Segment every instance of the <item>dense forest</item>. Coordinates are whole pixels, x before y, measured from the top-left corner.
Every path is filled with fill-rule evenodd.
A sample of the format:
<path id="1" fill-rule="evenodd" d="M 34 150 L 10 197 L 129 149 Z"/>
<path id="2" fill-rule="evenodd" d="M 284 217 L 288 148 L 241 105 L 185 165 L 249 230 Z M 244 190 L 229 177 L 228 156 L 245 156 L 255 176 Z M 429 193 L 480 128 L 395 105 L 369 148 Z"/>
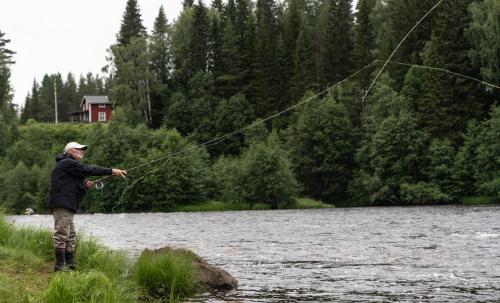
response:
<path id="1" fill-rule="evenodd" d="M 110 46 L 103 76 L 88 74 L 76 81 L 74 75 L 45 75 L 40 84 L 36 80 L 18 116 L 13 105 L 9 77 L 15 54 L 8 46 L 9 40 L 0 31 L 0 201 L 4 208 L 19 211 L 31 206 L 44 211 L 54 156 L 71 140 L 90 145 L 84 162 L 128 169 L 160 159 L 131 171 L 128 180 L 107 180 L 104 190 L 90 192 L 81 208 L 91 211 L 166 211 L 184 205 L 213 200 L 235 203 L 263 203 L 275 208 L 285 207 L 296 197 L 308 197 L 338 206 L 455 203 L 469 197 L 486 197 L 494 201 L 500 200 L 500 109 L 496 104 L 500 98 L 500 3 L 496 0 L 444 0 L 403 40 L 412 27 L 437 4 L 437 0 L 359 0 L 354 8 L 351 0 L 226 0 L 213 0 L 211 4 L 184 0 L 184 8 L 176 20 L 170 24 L 161 6 L 151 31 L 145 28 L 137 0 L 128 0 L 115 44 Z M 83 95 L 108 95 L 114 106 L 113 122 L 105 125 L 54 124 L 54 85 L 58 88 L 60 121 L 69 121 L 69 113 L 78 109 Z M 386 62 L 388 66 L 375 78 Z M 385 61 L 396 50 L 390 62 Z"/>

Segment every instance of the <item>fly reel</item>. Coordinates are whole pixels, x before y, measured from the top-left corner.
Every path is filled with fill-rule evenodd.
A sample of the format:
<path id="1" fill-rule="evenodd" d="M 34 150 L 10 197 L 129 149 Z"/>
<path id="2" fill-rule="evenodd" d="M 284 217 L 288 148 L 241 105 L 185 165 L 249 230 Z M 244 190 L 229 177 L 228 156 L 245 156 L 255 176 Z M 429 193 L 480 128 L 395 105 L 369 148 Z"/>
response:
<path id="1" fill-rule="evenodd" d="M 95 183 L 94 181 L 95 187 L 95 188 L 99 190 L 103 189 L 104 185 L 104 183 L 100 181 L 96 181 Z"/>

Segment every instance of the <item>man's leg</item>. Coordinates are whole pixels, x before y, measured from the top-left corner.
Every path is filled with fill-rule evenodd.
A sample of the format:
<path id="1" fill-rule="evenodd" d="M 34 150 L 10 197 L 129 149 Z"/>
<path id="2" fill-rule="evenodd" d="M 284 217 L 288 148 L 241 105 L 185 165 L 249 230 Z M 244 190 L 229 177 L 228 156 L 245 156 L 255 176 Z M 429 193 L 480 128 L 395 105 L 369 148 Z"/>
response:
<path id="1" fill-rule="evenodd" d="M 66 243 L 65 258 L 66 264 L 71 270 L 75 270 L 77 266 L 75 260 L 76 235 L 76 234 L 73 217 L 71 215 L 70 228 L 68 240 Z"/>
<path id="2" fill-rule="evenodd" d="M 70 228 L 70 224 L 72 220 L 73 214 L 70 210 L 63 208 L 53 208 L 52 212 L 54 219 L 55 230 L 53 237 L 55 249 L 56 262 L 54 267 L 55 271 L 59 271 L 63 269 L 65 264 L 65 258 L 66 244 L 69 240 Z"/>

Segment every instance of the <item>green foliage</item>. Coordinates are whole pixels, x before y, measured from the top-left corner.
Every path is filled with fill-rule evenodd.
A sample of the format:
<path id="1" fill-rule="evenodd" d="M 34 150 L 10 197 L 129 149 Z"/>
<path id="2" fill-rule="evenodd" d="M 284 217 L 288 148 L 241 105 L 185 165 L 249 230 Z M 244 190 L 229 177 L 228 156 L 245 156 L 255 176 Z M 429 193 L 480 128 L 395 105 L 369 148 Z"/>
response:
<path id="1" fill-rule="evenodd" d="M 304 193 L 311 197 L 332 203 L 336 203 L 345 200 L 347 195 L 347 188 L 354 165 L 353 155 L 355 151 L 355 133 L 346 108 L 331 96 L 322 100 L 308 104 L 301 109 L 297 116 L 296 122 L 289 128 L 287 135 L 287 145 L 290 150 L 295 172 L 298 179 L 304 187 Z"/>
<path id="2" fill-rule="evenodd" d="M 418 101 L 422 124 L 434 137 L 450 139 L 454 144 L 461 143 L 461 135 L 465 130 L 466 124 L 461 121 L 473 119 L 481 119 L 485 117 L 492 101 L 486 97 L 478 83 L 461 78 L 451 77 L 447 74 L 428 71 L 424 73 L 423 92 Z M 432 38 L 426 45 L 423 55 L 423 64 L 429 66 L 436 66 L 465 74 L 472 77 L 479 78 L 479 68 L 470 58 L 471 45 L 464 33 L 468 26 L 470 19 L 467 8 L 473 0 L 455 0 L 444 2 L 436 14 L 432 29 Z"/>
<path id="3" fill-rule="evenodd" d="M 400 188 L 400 192 L 401 200 L 406 203 L 411 204 L 427 204 L 443 202 L 447 202 L 451 201 L 450 195 L 443 193 L 437 185 L 431 183 L 421 182 L 416 183 L 405 183 L 401 184 Z"/>
<path id="4" fill-rule="evenodd" d="M 74 272 L 60 273 L 55 276 L 50 283 L 44 297 L 44 301 L 48 303 L 70 302 L 73 303 L 111 303 L 134 302 L 127 290 L 120 287 L 101 272 L 97 271 L 90 271 L 88 272 Z"/>
<path id="5" fill-rule="evenodd" d="M 78 234 L 76 254 L 76 258 L 78 263 L 78 270 L 82 272 L 96 270 L 106 275 L 110 280 L 117 279 L 126 273 L 127 265 L 127 259 L 124 253 L 113 251 L 99 243 L 95 238 L 85 238 Z"/>
<path id="6" fill-rule="evenodd" d="M 323 49 L 322 75 L 325 87 L 327 87 L 345 78 L 348 74 L 350 68 L 350 64 L 352 47 L 352 31 L 353 17 L 351 11 L 351 0 L 328 0 L 327 25 L 325 31 L 325 43 Z"/>
<path id="7" fill-rule="evenodd" d="M 485 0 L 471 3 L 469 9 L 472 21 L 467 31 L 467 35 L 473 46 L 470 52 L 473 59 L 481 63 L 481 74 L 485 80 L 495 83 L 500 83 L 500 62 L 499 58 L 500 50 L 500 28 L 498 25 L 500 17 L 500 3 L 495 0 Z"/>
<path id="8" fill-rule="evenodd" d="M 449 200 L 456 198 L 457 194 L 460 190 L 460 183 L 456 176 L 454 169 L 456 158 L 456 152 L 449 140 L 433 140 L 429 148 L 428 155 L 429 159 L 428 166 L 425 170 L 425 173 L 430 183 L 449 196 Z"/>
<path id="9" fill-rule="evenodd" d="M 269 137 L 266 142 L 256 142 L 251 144 L 247 150 L 245 150 L 240 159 L 229 159 L 221 158 L 214 168 L 216 184 L 220 186 L 220 196 L 223 200 L 249 202 L 253 204 L 258 203 L 263 203 L 268 205 L 273 209 L 286 207 L 291 203 L 298 190 L 298 185 L 293 175 L 290 162 L 285 151 L 281 146 L 277 135 L 274 131 Z"/>
<path id="10" fill-rule="evenodd" d="M 117 38 L 118 42 L 120 46 L 124 46 L 130 43 L 135 38 L 144 37 L 146 34 L 145 28 L 142 23 L 141 15 L 140 10 L 138 6 L 137 0 L 128 0 L 127 2 L 125 11 L 123 15 L 120 31 Z"/>
<path id="11" fill-rule="evenodd" d="M 30 296 L 26 293 L 25 289 L 21 286 L 12 278 L 4 274 L 0 274 L 0 303 L 23 303 L 34 302 L 30 298 Z"/>
<path id="12" fill-rule="evenodd" d="M 129 173 L 128 180 L 122 180 L 106 182 L 106 187 L 101 191 L 91 191 L 85 201 L 84 207 L 93 211 L 112 211 L 117 210 L 144 211 L 148 210 L 163 211 L 172 210 L 175 206 L 202 200 L 208 195 L 207 174 L 208 167 L 204 150 L 191 148 L 174 157 L 165 157 L 188 148 L 188 142 L 175 131 L 161 128 L 157 130 L 148 130 L 144 125 L 134 128 L 119 124 L 112 123 L 109 128 L 95 129 L 96 133 L 88 144 L 93 147 L 88 153 L 88 161 L 103 166 L 115 166 L 130 168 L 164 157 L 163 161 L 158 161 L 150 165 L 146 165 Z"/>
<path id="13" fill-rule="evenodd" d="M 119 106 L 125 111 L 129 124 L 134 125 L 141 123 L 151 124 L 152 120 L 152 108 L 150 95 L 151 91 L 150 86 L 152 82 L 152 74 L 149 70 L 150 54 L 147 50 L 147 40 L 142 37 L 132 37 L 125 45 L 119 44 L 111 46 L 111 50 L 115 71 L 112 88 L 110 94 L 115 106 Z"/>
<path id="14" fill-rule="evenodd" d="M 151 65 L 153 76 L 151 86 L 151 95 L 152 127 L 158 128 L 162 123 L 163 115 L 167 104 L 167 100 L 170 93 L 171 84 L 172 54 L 171 31 L 170 25 L 166 18 L 163 6 L 161 6 L 158 15 L 155 20 L 153 32 L 150 38 L 149 44 Z"/>
<path id="15" fill-rule="evenodd" d="M 476 181 L 477 191 L 479 194 L 500 197 L 500 106 L 495 106 L 491 112 L 491 118 L 483 123 L 482 128 L 483 128 L 477 140 L 479 141 L 476 152 L 476 156 L 474 166 L 476 174 Z"/>
<path id="16" fill-rule="evenodd" d="M 216 137 L 222 137 L 235 131 L 246 127 L 251 124 L 255 117 L 252 108 L 243 95 L 239 94 L 232 97 L 227 100 L 223 100 L 217 107 L 215 115 L 216 117 L 216 125 L 215 125 L 217 132 Z M 213 154 L 219 155 L 217 154 L 235 155 L 239 154 L 243 145 L 245 140 L 245 136 L 242 132 L 229 137 L 222 142 L 210 148 Z"/>
<path id="17" fill-rule="evenodd" d="M 365 137 L 360 148 L 357 153 L 356 158 L 361 170 L 357 172 L 350 189 L 353 198 L 372 203 L 397 204 L 402 203 L 400 191 L 401 186 L 406 183 L 411 184 L 422 180 L 421 172 L 428 135 L 416 127 L 416 119 L 411 113 L 403 111 L 397 115 L 393 114 L 374 126 L 373 132 Z"/>
<path id="18" fill-rule="evenodd" d="M 132 277 L 138 284 L 144 287 L 151 296 L 165 299 L 176 302 L 193 294 L 196 287 L 194 277 L 195 273 L 193 265 L 194 256 L 188 253 L 161 252 L 153 252 L 145 249 L 132 268 Z"/>

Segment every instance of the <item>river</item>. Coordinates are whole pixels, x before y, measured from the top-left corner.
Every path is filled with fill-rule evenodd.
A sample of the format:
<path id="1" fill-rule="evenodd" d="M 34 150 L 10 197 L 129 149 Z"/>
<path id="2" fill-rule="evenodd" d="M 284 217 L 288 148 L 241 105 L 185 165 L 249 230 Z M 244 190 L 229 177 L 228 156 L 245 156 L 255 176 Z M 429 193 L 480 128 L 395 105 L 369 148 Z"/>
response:
<path id="1" fill-rule="evenodd" d="M 94 236 L 113 249 L 125 250 L 135 257 L 145 248 L 158 248 L 166 245 L 191 249 L 212 264 L 224 268 L 240 282 L 237 290 L 219 294 L 204 294 L 191 302 L 500 302 L 500 206 L 478 207 L 446 206 L 416 207 L 339 208 L 335 209 L 181 213 L 149 213 L 77 215 L 75 221 L 78 230 Z M 52 228 L 52 217 L 44 215 L 10 217 L 18 225 Z"/>

